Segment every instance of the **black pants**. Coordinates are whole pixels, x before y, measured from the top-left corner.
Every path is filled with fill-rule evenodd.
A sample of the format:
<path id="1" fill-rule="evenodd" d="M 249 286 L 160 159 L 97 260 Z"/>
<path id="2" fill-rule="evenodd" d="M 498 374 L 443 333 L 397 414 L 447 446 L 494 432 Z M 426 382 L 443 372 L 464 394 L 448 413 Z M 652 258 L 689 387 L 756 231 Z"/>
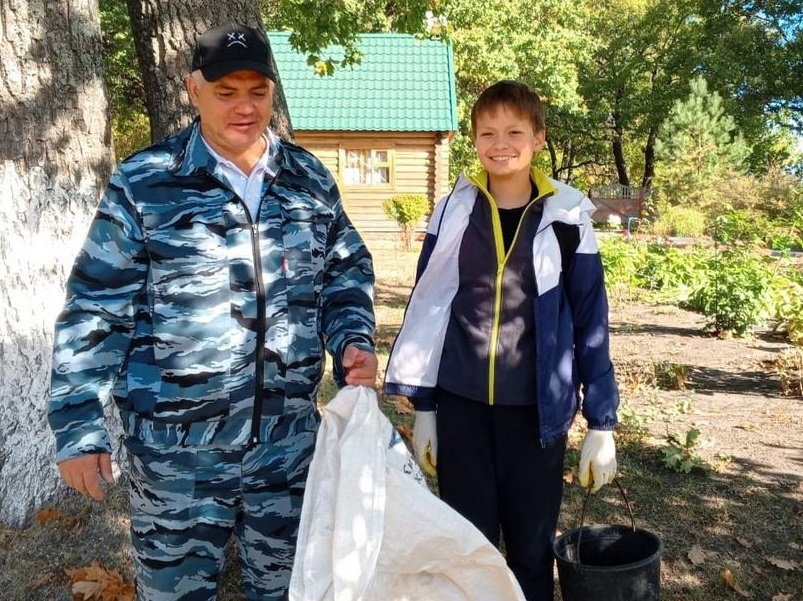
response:
<path id="1" fill-rule="evenodd" d="M 533 407 L 490 406 L 440 391 L 438 398 L 437 427 L 438 447 L 437 464 L 439 493 L 442 499 L 474 524 L 495 545 L 499 547 L 501 531 L 507 563 L 519 582 L 528 601 L 553 601 L 554 586 L 552 545 L 558 520 L 563 489 L 563 473 L 566 437 L 547 447 L 542 447 L 539 439 L 537 409 Z"/>

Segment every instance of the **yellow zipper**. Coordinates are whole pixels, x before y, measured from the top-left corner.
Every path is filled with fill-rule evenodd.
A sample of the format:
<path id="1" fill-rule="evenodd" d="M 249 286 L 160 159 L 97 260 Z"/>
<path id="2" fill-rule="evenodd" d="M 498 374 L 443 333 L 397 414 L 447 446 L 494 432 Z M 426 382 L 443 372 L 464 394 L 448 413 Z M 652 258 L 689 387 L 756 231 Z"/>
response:
<path id="1" fill-rule="evenodd" d="M 482 182 L 471 177 L 473 183 L 482 191 L 490 204 L 495 247 L 497 259 L 497 269 L 495 279 L 493 318 L 490 340 L 489 357 L 488 396 L 489 405 L 494 405 L 495 377 L 495 365 L 501 317 L 502 291 L 502 283 L 505 267 L 510 254 L 516 243 L 521 226 L 525 216 L 532 206 L 547 194 L 541 194 L 535 199 L 529 203 L 523 212 L 512 241 L 507 253 L 505 253 L 501 225 L 498 208 L 490 193 Z"/>

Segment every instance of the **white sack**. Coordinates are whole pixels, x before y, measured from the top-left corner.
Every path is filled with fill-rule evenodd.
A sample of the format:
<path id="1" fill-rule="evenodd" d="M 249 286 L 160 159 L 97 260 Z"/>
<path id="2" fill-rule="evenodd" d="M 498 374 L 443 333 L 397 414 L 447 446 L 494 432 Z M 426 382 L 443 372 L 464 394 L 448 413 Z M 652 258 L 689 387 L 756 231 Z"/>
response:
<path id="1" fill-rule="evenodd" d="M 324 409 L 305 493 L 296 554 L 289 592 L 290 601 L 525 601 L 521 590 L 499 551 L 469 522 L 430 492 L 420 471 L 398 433 L 379 409 L 374 390 L 364 387 L 345 387 Z"/>

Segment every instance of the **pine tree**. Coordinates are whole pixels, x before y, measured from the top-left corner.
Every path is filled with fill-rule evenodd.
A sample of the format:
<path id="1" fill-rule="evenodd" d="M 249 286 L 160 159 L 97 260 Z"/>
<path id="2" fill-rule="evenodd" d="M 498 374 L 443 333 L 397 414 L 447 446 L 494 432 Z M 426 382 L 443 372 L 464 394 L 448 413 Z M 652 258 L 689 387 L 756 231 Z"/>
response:
<path id="1" fill-rule="evenodd" d="M 715 91 L 710 91 L 704 78 L 698 77 L 690 82 L 690 93 L 687 99 L 676 101 L 661 129 L 655 147 L 658 162 L 655 181 L 659 206 L 686 206 L 709 211 L 717 202 L 716 186 L 731 173 L 741 171 L 749 150 L 737 128 L 734 119 L 725 113 L 721 96 Z"/>

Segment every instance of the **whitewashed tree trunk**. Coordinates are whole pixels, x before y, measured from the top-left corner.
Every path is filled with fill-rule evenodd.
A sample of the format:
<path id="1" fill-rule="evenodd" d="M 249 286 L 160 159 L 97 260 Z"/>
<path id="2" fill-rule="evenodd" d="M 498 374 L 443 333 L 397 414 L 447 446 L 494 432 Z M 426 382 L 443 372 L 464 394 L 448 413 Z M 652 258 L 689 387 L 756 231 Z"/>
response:
<path id="1" fill-rule="evenodd" d="M 53 324 L 64 298 L 64 283 L 110 172 L 111 150 L 106 97 L 103 83 L 100 29 L 97 0 L 0 0 L 0 171 L 0 522 L 11 527 L 23 527 L 42 504 L 52 501 L 66 489 L 60 484 L 54 461 L 54 438 L 45 421 L 49 390 Z"/>

